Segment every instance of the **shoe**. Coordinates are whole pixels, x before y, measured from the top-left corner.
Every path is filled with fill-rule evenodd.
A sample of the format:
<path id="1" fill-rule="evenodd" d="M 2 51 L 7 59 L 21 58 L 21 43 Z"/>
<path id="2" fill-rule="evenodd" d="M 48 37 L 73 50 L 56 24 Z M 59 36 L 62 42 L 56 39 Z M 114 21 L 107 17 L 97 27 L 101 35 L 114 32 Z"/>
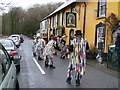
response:
<path id="1" fill-rule="evenodd" d="M 45 67 L 48 67 L 49 66 L 47 62 L 45 60 Z"/>
<path id="2" fill-rule="evenodd" d="M 65 56 L 62 56 L 62 59 L 65 59 Z"/>
<path id="3" fill-rule="evenodd" d="M 38 57 L 38 60 L 44 60 L 40 57 Z"/>
<path id="4" fill-rule="evenodd" d="M 55 69 L 55 66 L 51 65 L 49 66 L 54 69 Z"/>
<path id="5" fill-rule="evenodd" d="M 45 67 L 48 67 L 50 65 L 46 64 L 45 63 Z"/>
<path id="6" fill-rule="evenodd" d="M 78 80 L 80 79 L 76 80 L 76 86 L 80 86 L 80 80 Z"/>
<path id="7" fill-rule="evenodd" d="M 68 84 L 71 84 L 71 78 L 67 78 L 66 81 Z"/>

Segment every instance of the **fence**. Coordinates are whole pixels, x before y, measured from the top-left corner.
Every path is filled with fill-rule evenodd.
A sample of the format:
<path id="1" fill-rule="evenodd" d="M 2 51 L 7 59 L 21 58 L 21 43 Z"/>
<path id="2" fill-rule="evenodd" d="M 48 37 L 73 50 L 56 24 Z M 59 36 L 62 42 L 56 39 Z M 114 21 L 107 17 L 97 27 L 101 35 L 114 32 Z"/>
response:
<path id="1" fill-rule="evenodd" d="M 120 64 L 119 66 L 120 62 L 120 48 L 113 46 L 109 46 L 108 49 L 107 62 L 107 67 L 115 70 L 120 71 Z"/>

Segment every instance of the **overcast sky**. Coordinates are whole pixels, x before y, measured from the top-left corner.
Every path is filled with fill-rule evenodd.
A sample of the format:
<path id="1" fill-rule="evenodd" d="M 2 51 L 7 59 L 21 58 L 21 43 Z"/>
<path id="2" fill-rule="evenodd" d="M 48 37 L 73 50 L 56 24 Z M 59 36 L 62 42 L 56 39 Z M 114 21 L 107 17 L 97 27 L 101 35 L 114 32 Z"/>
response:
<path id="1" fill-rule="evenodd" d="M 67 0 L 0 0 L 0 1 L 7 2 L 11 2 L 16 6 L 23 6 L 21 7 L 26 8 L 30 7 L 35 4 L 44 4 L 52 2 L 65 2 Z"/>

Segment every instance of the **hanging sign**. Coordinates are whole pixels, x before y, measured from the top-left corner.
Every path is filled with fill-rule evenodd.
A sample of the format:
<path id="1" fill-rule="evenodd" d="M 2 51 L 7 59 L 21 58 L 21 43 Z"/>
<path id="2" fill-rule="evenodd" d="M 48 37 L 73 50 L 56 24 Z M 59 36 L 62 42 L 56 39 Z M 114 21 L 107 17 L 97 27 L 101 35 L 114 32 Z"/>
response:
<path id="1" fill-rule="evenodd" d="M 76 27 L 76 13 L 68 12 L 66 12 L 66 27 Z"/>

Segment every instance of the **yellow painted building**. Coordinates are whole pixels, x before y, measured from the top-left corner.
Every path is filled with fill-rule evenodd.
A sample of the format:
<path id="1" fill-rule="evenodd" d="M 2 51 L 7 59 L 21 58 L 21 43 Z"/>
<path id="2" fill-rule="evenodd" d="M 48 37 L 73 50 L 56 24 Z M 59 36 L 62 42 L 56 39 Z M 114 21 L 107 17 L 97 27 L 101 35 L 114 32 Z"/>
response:
<path id="1" fill-rule="evenodd" d="M 58 36 L 59 34 L 60 36 L 63 35 L 65 33 L 67 36 L 66 40 L 66 44 L 69 45 L 71 41 L 76 30 L 81 30 L 83 33 L 83 37 L 87 39 L 89 43 L 90 47 L 97 47 L 98 45 L 99 38 L 103 38 L 102 39 L 104 43 L 104 51 L 106 54 L 109 43 L 110 45 L 111 43 L 111 37 L 113 33 L 112 34 L 112 30 L 115 30 L 115 27 L 119 25 L 120 19 L 120 0 L 112 0 L 114 1 L 106 0 L 89 0 L 86 2 L 79 2 L 79 0 L 67 0 L 66 2 L 53 12 L 44 19 L 47 19 L 48 21 L 48 40 L 50 37 L 50 35 L 54 35 L 53 34 Z M 112 24 L 111 26 L 107 26 L 110 24 Z M 104 21 L 107 20 L 107 22 Z M 114 20 L 115 18 L 115 22 Z"/>

